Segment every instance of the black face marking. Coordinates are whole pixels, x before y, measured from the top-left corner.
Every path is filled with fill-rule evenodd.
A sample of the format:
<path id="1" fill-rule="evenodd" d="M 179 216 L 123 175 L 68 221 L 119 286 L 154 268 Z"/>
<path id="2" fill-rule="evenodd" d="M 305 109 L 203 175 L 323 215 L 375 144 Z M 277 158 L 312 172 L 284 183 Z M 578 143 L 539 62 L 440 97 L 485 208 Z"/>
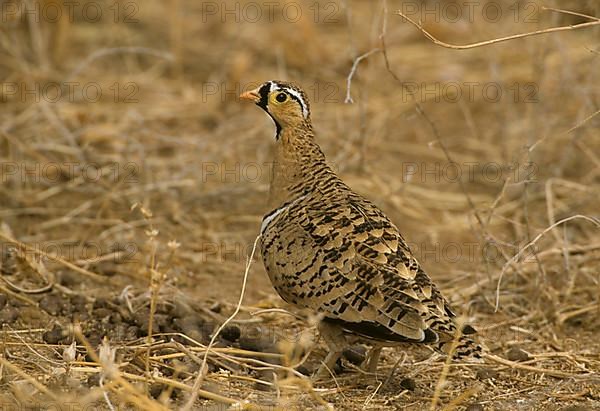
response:
<path id="1" fill-rule="evenodd" d="M 279 140 L 280 136 L 281 128 L 280 124 L 269 114 L 273 120 L 275 124 L 276 128 L 276 132 L 275 139 L 278 140 Z"/>
<path id="2" fill-rule="evenodd" d="M 267 82 L 260 88 L 259 93 L 260 99 L 256 104 L 262 108 L 266 111 L 269 111 L 267 110 L 268 102 L 268 97 L 270 92 L 271 86 L 271 82 Z"/>
<path id="3" fill-rule="evenodd" d="M 280 139 L 281 126 L 276 120 L 269 112 L 268 107 L 268 97 L 272 86 L 272 82 L 266 82 L 259 90 L 260 100 L 256 104 L 260 107 L 270 116 L 274 123 L 276 127 L 276 132 L 275 139 L 278 140 Z"/>

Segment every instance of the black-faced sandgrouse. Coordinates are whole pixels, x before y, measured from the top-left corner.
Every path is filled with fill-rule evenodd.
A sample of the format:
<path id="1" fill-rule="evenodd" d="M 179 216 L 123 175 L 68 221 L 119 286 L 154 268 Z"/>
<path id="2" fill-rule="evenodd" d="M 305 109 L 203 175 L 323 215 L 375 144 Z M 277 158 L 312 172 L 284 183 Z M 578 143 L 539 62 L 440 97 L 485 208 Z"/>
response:
<path id="1" fill-rule="evenodd" d="M 330 167 L 316 141 L 311 122 L 309 101 L 302 89 L 291 83 L 280 81 L 269 81 L 239 97 L 257 103 L 275 122 L 275 149 L 269 197 L 269 211 L 263 219 L 261 229 L 261 249 L 264 265 L 275 289 L 286 302 L 313 310 L 323 316 L 318 328 L 330 351 L 317 374 L 332 368 L 347 345 L 346 335 L 355 335 L 371 341 L 374 347 L 368 361 L 368 369 L 375 372 L 381 347 L 401 343 L 428 343 L 438 351 L 447 353 L 456 335 L 456 318 L 447 301 L 415 259 L 398 229 L 380 209 L 348 187 Z M 453 353 L 455 358 L 480 358 L 482 348 L 466 335 L 476 332 L 471 326 L 464 326 Z"/>

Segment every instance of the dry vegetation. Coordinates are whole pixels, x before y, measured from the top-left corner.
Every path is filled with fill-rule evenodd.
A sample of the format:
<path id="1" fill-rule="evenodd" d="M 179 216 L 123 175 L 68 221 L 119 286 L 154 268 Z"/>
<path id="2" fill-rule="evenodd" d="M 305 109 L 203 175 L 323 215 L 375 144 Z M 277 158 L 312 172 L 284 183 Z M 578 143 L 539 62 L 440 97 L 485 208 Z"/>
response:
<path id="1" fill-rule="evenodd" d="M 4 409 L 80 409 L 95 403 L 97 409 L 173 409 L 185 406 L 194 391 L 194 409 L 225 409 L 239 402 L 248 409 L 351 409 L 600 410 L 600 240 L 598 199 L 600 195 L 600 62 L 599 25 L 535 36 L 464 50 L 440 47 L 393 11 L 404 7 L 401 1 L 356 1 L 286 2 L 303 11 L 300 19 L 259 2 L 226 3 L 232 12 L 224 15 L 225 2 L 81 2 L 70 18 L 60 1 L 2 1 L 0 69 L 3 84 L 0 96 L 0 233 L 2 248 L 0 283 L 0 406 Z M 258 258 L 250 265 L 243 303 L 205 357 L 206 348 L 217 327 L 236 310 L 248 257 L 265 208 L 273 127 L 262 112 L 237 102 L 237 94 L 249 85 L 273 78 L 295 80 L 309 90 L 318 139 L 333 165 L 352 187 L 382 207 L 403 231 L 425 268 L 479 332 L 493 356 L 484 366 L 450 365 L 421 347 L 385 350 L 378 375 L 362 375 L 353 365 L 362 357 L 360 346 L 347 356 L 335 380 L 312 385 L 305 376 L 325 353 L 309 316 L 286 305 L 273 291 Z M 447 43 L 464 44 L 520 33 L 593 21 L 585 17 L 543 10 L 537 2 L 496 2 L 505 14 L 495 22 L 481 17 L 486 2 L 476 3 L 472 20 L 461 2 L 426 2 L 440 11 L 422 19 L 425 30 Z M 597 1 L 576 0 L 546 4 L 600 17 Z M 351 83 L 352 104 L 345 104 L 347 79 L 356 57 L 378 48 L 357 64 Z M 411 98 L 402 85 L 428 83 L 428 91 Z M 463 18 L 455 19 L 449 4 L 462 5 Z M 41 5 L 37 13 L 23 13 L 24 4 Z M 251 22 L 257 4 L 264 14 L 259 22 Z M 96 22 L 92 8 L 82 9 L 90 3 L 103 12 Z M 56 7 L 63 7 L 63 19 L 54 19 Z"/>

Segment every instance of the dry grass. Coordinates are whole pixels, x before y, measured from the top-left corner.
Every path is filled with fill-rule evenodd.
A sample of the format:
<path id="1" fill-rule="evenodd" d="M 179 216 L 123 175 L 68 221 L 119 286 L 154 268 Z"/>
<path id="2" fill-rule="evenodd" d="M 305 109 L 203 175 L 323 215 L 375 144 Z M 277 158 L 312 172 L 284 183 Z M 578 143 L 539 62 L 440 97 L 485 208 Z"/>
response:
<path id="1" fill-rule="evenodd" d="M 483 3 L 476 5 L 474 19 L 423 18 L 422 29 L 445 43 L 462 45 L 557 27 L 582 24 L 586 26 L 462 50 L 439 47 L 394 12 L 410 2 L 321 2 L 318 13 L 313 2 L 296 2 L 303 16 L 292 23 L 276 6 L 272 22 L 251 23 L 252 1 L 237 3 L 241 14 L 222 15 L 222 2 L 119 2 L 118 21 L 110 4 L 96 3 L 104 13 L 100 21 L 89 21 L 77 7 L 73 19 L 47 20 L 58 1 L 3 2 L 0 36 L 0 146 L 1 330 L 0 404 L 47 407 L 56 404 L 96 404 L 103 409 L 159 409 L 236 407 L 247 409 L 464 409 L 479 403 L 485 410 L 600 409 L 600 296 L 600 236 L 598 206 L 600 192 L 599 27 L 589 18 L 542 9 L 540 4 L 521 2 L 517 18 L 507 2 L 499 2 L 505 15 L 496 22 L 481 18 Z M 249 86 L 273 78 L 296 80 L 313 96 L 312 114 L 319 141 L 334 166 L 351 186 L 381 206 L 402 230 L 420 260 L 461 314 L 477 327 L 490 353 L 485 365 L 451 364 L 419 347 L 384 351 L 378 376 L 351 370 L 313 386 L 299 371 L 310 369 L 323 354 L 310 316 L 285 305 L 273 291 L 258 259 L 246 266 L 265 206 L 273 127 L 260 111 L 237 103 L 237 94 Z M 600 16 L 597 1 L 578 1 L 545 3 L 590 16 Z M 225 331 L 242 330 L 235 344 L 213 332 L 236 312 Z M 40 4 L 41 15 L 21 13 L 24 4 Z M 429 91 L 410 96 L 407 90 L 427 82 Z M 237 305 L 246 267 L 247 285 L 242 303 Z M 498 86 L 503 96 L 492 101 Z M 453 178 L 457 166 L 463 178 Z"/>

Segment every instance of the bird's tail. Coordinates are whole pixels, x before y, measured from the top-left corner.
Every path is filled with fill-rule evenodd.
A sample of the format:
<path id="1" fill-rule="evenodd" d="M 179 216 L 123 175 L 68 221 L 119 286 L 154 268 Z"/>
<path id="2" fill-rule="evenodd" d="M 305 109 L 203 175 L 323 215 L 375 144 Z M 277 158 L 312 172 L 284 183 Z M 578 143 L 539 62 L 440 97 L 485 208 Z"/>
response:
<path id="1" fill-rule="evenodd" d="M 436 350 L 446 355 L 452 355 L 453 360 L 460 360 L 470 362 L 483 362 L 483 358 L 484 348 L 478 343 L 468 336 L 462 335 L 457 340 L 453 340 L 436 343 Z"/>

